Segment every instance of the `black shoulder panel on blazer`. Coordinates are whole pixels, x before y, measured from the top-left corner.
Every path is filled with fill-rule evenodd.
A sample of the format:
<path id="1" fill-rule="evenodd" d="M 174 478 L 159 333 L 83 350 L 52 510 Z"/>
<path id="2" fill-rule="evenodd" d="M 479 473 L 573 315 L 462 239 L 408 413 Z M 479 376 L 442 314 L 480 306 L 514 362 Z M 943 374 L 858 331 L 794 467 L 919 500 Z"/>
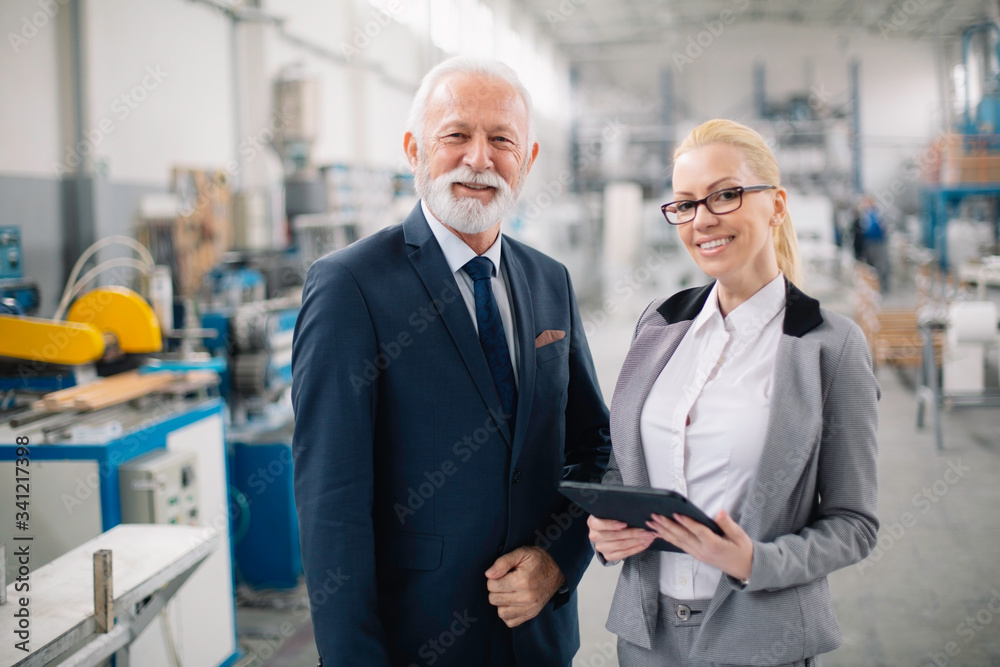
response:
<path id="1" fill-rule="evenodd" d="M 783 334 L 800 337 L 822 324 L 823 320 L 818 301 L 799 290 L 796 286 L 786 279 L 786 308 L 783 324 Z M 702 309 L 714 284 L 710 282 L 708 285 L 684 290 L 678 292 L 665 301 L 656 311 L 670 324 L 694 319 Z"/>
<path id="2" fill-rule="evenodd" d="M 664 318 L 670 324 L 694 319 L 702 309 L 714 284 L 714 282 L 704 286 L 686 289 L 676 293 L 664 302 L 657 310 Z"/>
<path id="3" fill-rule="evenodd" d="M 819 301 L 801 292 L 796 286 L 786 279 L 786 309 L 783 324 L 783 333 L 797 337 L 801 337 L 823 323 Z"/>

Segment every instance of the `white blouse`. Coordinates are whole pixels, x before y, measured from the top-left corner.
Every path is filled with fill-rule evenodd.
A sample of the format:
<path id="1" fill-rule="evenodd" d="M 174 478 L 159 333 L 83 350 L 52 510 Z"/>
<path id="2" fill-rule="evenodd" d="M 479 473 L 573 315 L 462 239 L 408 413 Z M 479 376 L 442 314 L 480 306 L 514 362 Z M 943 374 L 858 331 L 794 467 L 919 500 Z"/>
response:
<path id="1" fill-rule="evenodd" d="M 785 280 L 781 274 L 724 318 L 719 309 L 716 282 L 704 306 L 653 385 L 641 411 L 640 432 L 651 487 L 677 490 L 712 518 L 724 508 L 736 521 L 764 446 L 776 358 L 785 305 Z M 712 599 L 723 572 L 682 553 L 661 553 L 660 592 L 677 599 Z"/>

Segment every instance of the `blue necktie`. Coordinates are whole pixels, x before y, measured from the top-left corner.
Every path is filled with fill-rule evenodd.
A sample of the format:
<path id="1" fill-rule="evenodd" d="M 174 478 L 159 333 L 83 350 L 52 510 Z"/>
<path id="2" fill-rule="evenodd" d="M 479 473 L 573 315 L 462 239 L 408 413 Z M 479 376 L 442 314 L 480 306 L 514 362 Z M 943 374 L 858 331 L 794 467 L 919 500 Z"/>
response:
<path id="1" fill-rule="evenodd" d="M 493 262 L 485 257 L 477 256 L 464 265 L 463 269 L 474 282 L 474 289 L 476 316 L 480 341 L 487 360 L 508 426 L 513 432 L 513 420 L 516 409 L 517 395 L 514 372 L 499 310 L 495 299 L 490 280 L 492 276 Z"/>

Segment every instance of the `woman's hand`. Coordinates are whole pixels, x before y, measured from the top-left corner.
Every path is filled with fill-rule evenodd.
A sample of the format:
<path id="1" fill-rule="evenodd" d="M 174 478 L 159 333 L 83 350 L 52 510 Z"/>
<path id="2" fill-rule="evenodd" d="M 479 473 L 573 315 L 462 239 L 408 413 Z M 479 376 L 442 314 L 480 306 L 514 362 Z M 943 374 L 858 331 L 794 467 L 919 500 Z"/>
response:
<path id="1" fill-rule="evenodd" d="M 648 548 L 656 538 L 655 533 L 639 528 L 628 528 L 627 524 L 621 521 L 600 519 L 591 515 L 588 519 L 588 525 L 590 529 L 589 538 L 594 544 L 596 550 L 608 561 L 618 561 L 641 552 Z"/>
<path id="2" fill-rule="evenodd" d="M 751 574 L 753 553 L 753 542 L 742 528 L 730 516 L 724 509 L 716 515 L 715 520 L 725 535 L 719 536 L 707 527 L 686 516 L 674 514 L 672 520 L 662 516 L 654 514 L 647 524 L 658 536 L 675 545 L 698 560 L 714 567 L 739 580 L 748 580 Z"/>

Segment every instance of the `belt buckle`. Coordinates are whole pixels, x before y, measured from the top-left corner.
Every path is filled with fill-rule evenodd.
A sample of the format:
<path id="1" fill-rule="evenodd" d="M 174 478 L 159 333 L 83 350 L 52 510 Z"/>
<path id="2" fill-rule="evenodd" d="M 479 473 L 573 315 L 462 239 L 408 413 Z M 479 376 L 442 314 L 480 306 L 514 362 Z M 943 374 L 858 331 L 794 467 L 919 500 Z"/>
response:
<path id="1" fill-rule="evenodd" d="M 688 606 L 683 604 L 679 604 L 676 609 L 676 614 L 678 618 L 682 621 L 688 621 L 691 617 L 691 610 Z"/>

